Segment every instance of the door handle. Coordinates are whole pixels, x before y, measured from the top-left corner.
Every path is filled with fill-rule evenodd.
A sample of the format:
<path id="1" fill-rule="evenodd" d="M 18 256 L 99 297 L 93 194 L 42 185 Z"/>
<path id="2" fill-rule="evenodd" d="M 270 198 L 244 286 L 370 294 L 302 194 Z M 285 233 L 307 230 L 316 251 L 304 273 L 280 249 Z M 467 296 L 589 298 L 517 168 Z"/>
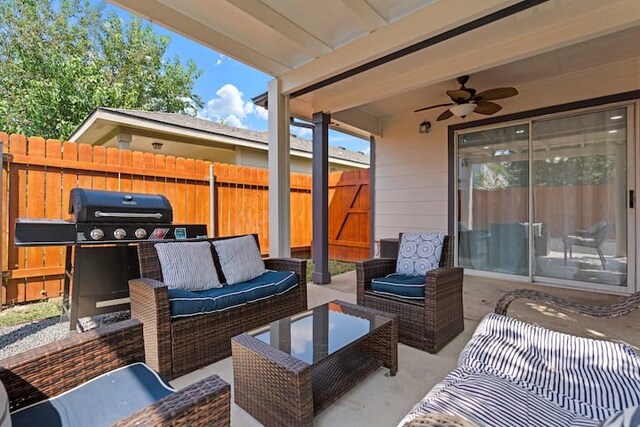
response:
<path id="1" fill-rule="evenodd" d="M 629 190 L 629 208 L 633 209 L 635 206 L 635 191 L 633 190 Z"/>

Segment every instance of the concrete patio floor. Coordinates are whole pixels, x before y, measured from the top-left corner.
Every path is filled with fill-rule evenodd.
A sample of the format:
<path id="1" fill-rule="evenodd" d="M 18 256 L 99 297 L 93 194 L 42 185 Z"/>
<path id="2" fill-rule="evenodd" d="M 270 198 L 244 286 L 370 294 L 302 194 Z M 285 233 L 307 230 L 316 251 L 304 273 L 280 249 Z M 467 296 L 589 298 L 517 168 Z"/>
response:
<path id="1" fill-rule="evenodd" d="M 466 276 L 464 284 L 465 331 L 437 354 L 433 355 L 399 344 L 399 371 L 395 377 L 389 377 L 388 372 L 384 367 L 379 369 L 314 419 L 314 424 L 319 426 L 395 426 L 413 406 L 457 364 L 457 357 L 486 313 L 492 312 L 496 301 L 509 290 L 527 287 L 566 297 L 585 304 L 605 304 L 617 301 L 621 297 L 541 286 L 537 286 Z M 640 310 L 622 318 L 610 320 L 597 320 L 559 311 L 542 305 L 524 301 L 515 301 L 508 312 L 513 316 L 551 329 L 585 337 L 624 341 L 640 349 Z M 355 303 L 355 270 L 333 278 L 331 284 L 322 286 L 310 284 L 308 290 L 309 308 L 336 299 Z M 179 389 L 212 374 L 217 374 L 233 386 L 232 357 L 223 360 L 174 380 L 170 383 Z M 236 405 L 232 403 L 231 426 L 260 426 L 258 422 Z"/>

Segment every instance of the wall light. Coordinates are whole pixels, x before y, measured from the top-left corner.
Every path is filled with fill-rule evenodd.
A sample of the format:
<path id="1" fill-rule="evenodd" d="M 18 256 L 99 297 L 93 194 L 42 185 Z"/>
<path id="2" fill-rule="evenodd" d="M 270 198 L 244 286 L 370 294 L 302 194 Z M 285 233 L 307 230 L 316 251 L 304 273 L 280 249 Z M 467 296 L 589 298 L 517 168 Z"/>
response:
<path id="1" fill-rule="evenodd" d="M 431 128 L 431 123 L 428 121 L 423 121 L 419 126 L 419 133 L 424 134 L 429 133 Z"/>
<path id="2" fill-rule="evenodd" d="M 151 145 L 154 150 L 161 150 L 163 146 L 163 143 L 157 141 L 153 141 Z"/>

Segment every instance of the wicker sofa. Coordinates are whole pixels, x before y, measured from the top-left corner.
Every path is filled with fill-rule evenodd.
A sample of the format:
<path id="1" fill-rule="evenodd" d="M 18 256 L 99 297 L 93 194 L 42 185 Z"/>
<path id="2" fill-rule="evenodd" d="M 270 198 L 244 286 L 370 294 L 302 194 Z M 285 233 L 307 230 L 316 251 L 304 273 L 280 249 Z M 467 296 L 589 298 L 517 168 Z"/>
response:
<path id="1" fill-rule="evenodd" d="M 144 325 L 144 339 L 147 364 L 167 378 L 172 379 L 227 357 L 231 355 L 231 337 L 251 329 L 307 309 L 306 260 L 282 258 L 264 259 L 265 267 L 269 270 L 294 272 L 297 277 L 298 286 L 282 294 L 276 294 L 258 301 L 219 311 L 186 317 L 172 318 L 168 288 L 163 282 L 162 270 L 153 241 L 138 244 L 138 252 L 141 278 L 129 281 L 132 318 L 140 319 Z M 205 239 L 211 241 L 227 239 L 239 236 Z"/>
<path id="2" fill-rule="evenodd" d="M 445 236 L 439 268 L 429 271 L 426 276 L 424 288 L 424 299 L 417 300 L 376 293 L 371 289 L 371 280 L 393 274 L 396 270 L 397 258 L 386 258 L 372 259 L 356 263 L 357 283 L 357 304 L 397 315 L 399 320 L 399 342 L 432 353 L 437 352 L 464 329 L 462 292 L 463 276 L 463 268 L 453 267 L 454 253 L 454 236 Z M 402 242 L 402 233 L 398 241 Z"/>
<path id="3" fill-rule="evenodd" d="M 640 353 L 628 344 L 578 337 L 553 331 L 506 316 L 509 303 L 518 298 L 523 298 L 595 318 L 610 318 L 622 316 L 640 308 L 640 292 L 615 304 L 604 306 L 586 306 L 532 290 L 518 290 L 506 294 L 497 304 L 495 311 L 484 318 L 459 357 L 458 366 L 427 394 L 423 400 L 400 422 L 399 426 L 453 425 L 466 426 L 599 426 L 604 421 L 616 417 L 629 419 L 629 414 L 622 415 L 622 411 L 631 411 L 640 420 L 640 410 L 634 405 L 640 405 Z"/>
<path id="4" fill-rule="evenodd" d="M 153 382 L 149 382 L 143 393 L 135 393 L 140 378 L 133 376 L 134 380 L 127 382 L 125 377 L 116 375 L 128 369 L 145 367 L 135 372 L 147 373 L 147 378 L 154 378 L 155 374 L 141 364 L 144 360 L 144 353 L 141 323 L 134 319 L 89 331 L 4 359 L 0 363 L 0 380 L 6 389 L 14 426 L 33 425 L 102 425 L 106 423 L 121 426 L 153 425 L 158 426 L 228 426 L 230 422 L 230 386 L 215 375 L 174 392 L 166 391 L 164 397 L 158 400 L 151 398 Z M 137 410 L 132 401 L 132 396 L 153 401 Z M 94 394 L 89 390 L 101 390 L 107 397 Z M 52 398 L 56 399 L 36 406 L 29 406 Z M 118 414 L 128 413 L 119 419 Z M 115 387 L 116 393 L 110 392 Z"/>

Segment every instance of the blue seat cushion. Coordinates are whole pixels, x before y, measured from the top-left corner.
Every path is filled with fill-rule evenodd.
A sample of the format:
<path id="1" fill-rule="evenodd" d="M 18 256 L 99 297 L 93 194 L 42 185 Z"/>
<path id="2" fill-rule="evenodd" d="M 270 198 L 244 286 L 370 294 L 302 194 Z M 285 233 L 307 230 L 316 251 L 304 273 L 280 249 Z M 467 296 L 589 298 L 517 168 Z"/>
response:
<path id="1" fill-rule="evenodd" d="M 73 389 L 52 398 L 18 410 L 11 414 L 12 426 L 16 427 L 29 426 L 46 426 L 50 427 L 69 426 L 108 426 L 173 393 L 174 389 L 156 373 L 143 363 L 135 363 L 99 376 Z"/>
<path id="2" fill-rule="evenodd" d="M 371 279 L 371 289 L 376 293 L 395 296 L 410 299 L 424 299 L 424 289 L 426 276 L 419 276 L 394 273 L 382 278 Z"/>
<path id="3" fill-rule="evenodd" d="M 222 288 L 215 288 L 202 291 L 191 291 L 183 289 L 169 289 L 168 292 L 172 319 L 221 311 L 285 293 L 298 285 L 298 279 L 296 273 L 289 271 L 277 271 L 267 270 L 265 273 L 251 280 L 231 285 L 226 285 Z"/>

